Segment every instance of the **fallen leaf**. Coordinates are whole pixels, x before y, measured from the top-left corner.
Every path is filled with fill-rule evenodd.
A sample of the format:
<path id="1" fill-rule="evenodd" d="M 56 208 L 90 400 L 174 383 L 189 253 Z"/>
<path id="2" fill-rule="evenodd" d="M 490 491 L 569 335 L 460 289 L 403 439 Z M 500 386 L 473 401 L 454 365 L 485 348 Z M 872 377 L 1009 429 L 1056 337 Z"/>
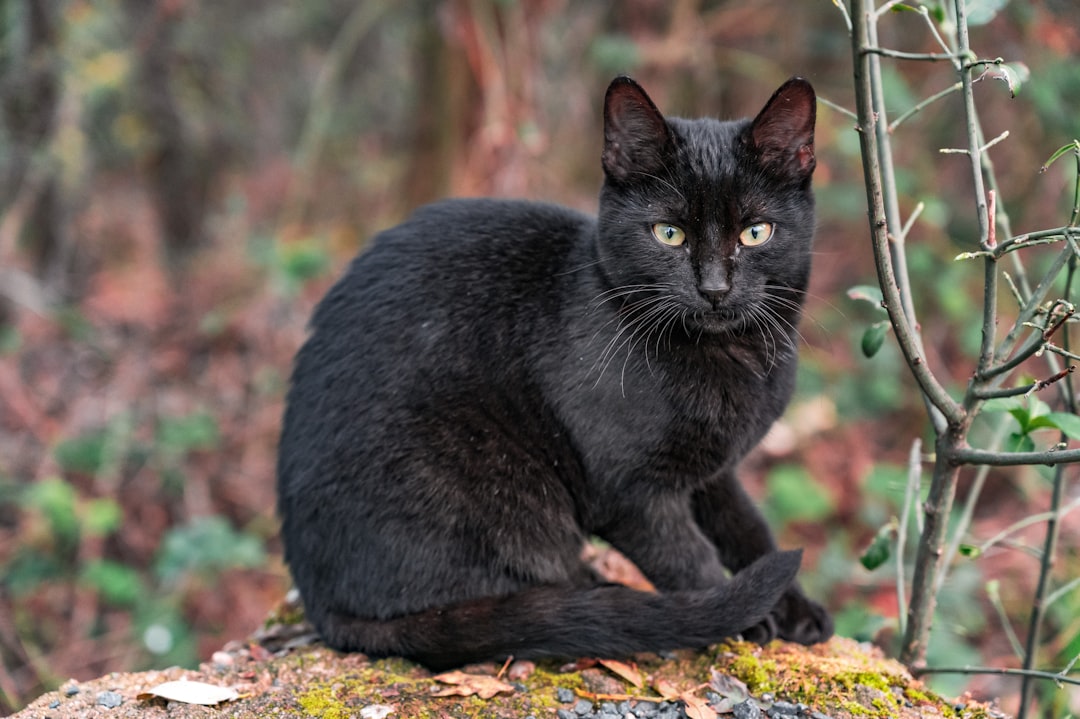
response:
<path id="1" fill-rule="evenodd" d="M 210 706 L 237 699 L 240 695 L 234 689 L 205 683 L 197 681 L 181 681 L 166 682 L 137 695 L 138 700 L 146 700 L 154 698 L 162 698 L 183 703 Z"/>
<path id="2" fill-rule="evenodd" d="M 643 684 L 642 676 L 635 666 L 629 665 L 619 661 L 600 659 L 599 663 L 610 671 L 622 678 L 637 688 L 641 688 Z"/>
<path id="3" fill-rule="evenodd" d="M 514 687 L 492 676 L 470 674 L 457 670 L 437 675 L 433 678 L 437 681 L 452 686 L 433 692 L 433 696 L 469 696 L 476 695 L 484 699 L 489 699 L 503 692 L 514 693 Z"/>
<path id="4" fill-rule="evenodd" d="M 717 713 L 709 704 L 706 700 L 687 692 L 678 697 L 686 704 L 685 713 L 689 719 L 717 719 Z"/>
<path id="5" fill-rule="evenodd" d="M 678 698 L 680 693 L 672 683 L 666 680 L 661 679 L 654 682 L 654 689 L 666 700 L 674 700 Z"/>
<path id="6" fill-rule="evenodd" d="M 711 677 L 709 684 L 714 691 L 723 697 L 733 699 L 736 704 L 747 699 L 750 695 L 749 689 L 745 683 L 735 677 L 718 671 L 714 668 L 710 669 Z"/>

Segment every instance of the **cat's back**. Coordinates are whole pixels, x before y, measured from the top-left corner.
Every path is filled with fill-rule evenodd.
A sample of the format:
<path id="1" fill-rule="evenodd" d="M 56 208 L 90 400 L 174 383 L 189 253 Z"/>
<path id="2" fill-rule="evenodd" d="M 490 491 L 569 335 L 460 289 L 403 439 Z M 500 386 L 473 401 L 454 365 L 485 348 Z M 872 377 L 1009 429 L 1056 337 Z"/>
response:
<path id="1" fill-rule="evenodd" d="M 386 342 L 405 350 L 403 343 L 427 337 L 427 345 L 437 337 L 444 342 L 448 335 L 475 335 L 529 314 L 534 322 L 556 309 L 559 279 L 575 257 L 589 253 L 596 220 L 588 215 L 557 205 L 530 201 L 482 198 L 446 200 L 419 208 L 401 224 L 376 234 L 368 248 L 359 254 L 316 309 L 312 319 L 313 343 L 344 347 L 360 340 Z"/>
<path id="2" fill-rule="evenodd" d="M 560 264 L 575 246 L 588 238 L 593 230 L 594 218 L 561 206 L 539 202 L 479 198 L 446 200 L 419 208 L 404 222 L 377 235 L 369 247 L 354 260 L 348 275 L 359 274 L 379 284 L 392 284 L 404 281 L 421 281 L 426 284 L 417 299 L 423 300 L 427 292 L 439 293 L 445 289 L 484 280 L 487 284 L 512 285 L 537 281 Z"/>

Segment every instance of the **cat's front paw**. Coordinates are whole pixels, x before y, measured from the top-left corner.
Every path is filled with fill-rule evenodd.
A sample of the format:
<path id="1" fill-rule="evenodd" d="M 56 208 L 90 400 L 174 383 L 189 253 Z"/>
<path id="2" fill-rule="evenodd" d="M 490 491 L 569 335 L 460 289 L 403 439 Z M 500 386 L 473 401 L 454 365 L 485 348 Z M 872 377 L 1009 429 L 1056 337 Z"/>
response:
<path id="1" fill-rule="evenodd" d="M 810 645 L 825 641 L 832 636 L 834 629 L 833 620 L 825 608 L 805 595 L 796 585 L 785 593 L 772 612 L 776 619 L 781 639 L 806 645 Z"/>
<path id="2" fill-rule="evenodd" d="M 763 645 L 776 638 L 807 645 L 812 645 L 826 640 L 833 635 L 833 620 L 825 608 L 809 598 L 797 587 L 791 587 L 780 599 L 767 617 L 757 624 L 742 632 L 743 638 L 749 641 Z"/>

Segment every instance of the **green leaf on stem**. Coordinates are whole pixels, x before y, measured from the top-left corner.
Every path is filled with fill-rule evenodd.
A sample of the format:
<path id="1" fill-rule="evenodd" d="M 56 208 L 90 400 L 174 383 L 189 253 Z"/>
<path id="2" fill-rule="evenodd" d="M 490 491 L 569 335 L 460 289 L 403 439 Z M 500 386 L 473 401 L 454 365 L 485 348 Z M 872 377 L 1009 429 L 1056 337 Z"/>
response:
<path id="1" fill-rule="evenodd" d="M 1071 439 L 1080 439 L 1080 417 L 1074 414 L 1061 412 L 1053 412 L 1043 418 L 1049 425 L 1060 430 Z"/>
<path id="2" fill-rule="evenodd" d="M 884 301 L 882 292 L 879 287 L 872 285 L 860 285 L 849 288 L 847 292 L 848 297 L 853 300 L 869 302 L 879 309 L 883 309 L 882 305 Z"/>
<path id="3" fill-rule="evenodd" d="M 1046 172 L 1053 163 L 1061 157 L 1071 152 L 1072 153 L 1080 155 L 1080 140 L 1073 140 L 1072 143 L 1063 146 L 1054 152 L 1046 162 L 1041 166 L 1040 173 Z"/>
<path id="4" fill-rule="evenodd" d="M 871 543 L 860 557 L 860 562 L 866 569 L 871 571 L 883 565 L 891 555 L 891 548 L 896 529 L 896 524 L 894 520 L 880 528 Z"/>
<path id="5" fill-rule="evenodd" d="M 959 553 L 963 556 L 971 558 L 977 558 L 982 554 L 981 550 L 978 546 L 966 544 L 961 544 L 958 548 Z"/>
<path id="6" fill-rule="evenodd" d="M 1002 10 L 1008 5 L 1009 0 L 968 0 L 966 7 L 967 24 L 971 27 L 987 24 Z"/>
<path id="7" fill-rule="evenodd" d="M 1005 447 L 1006 451 L 1015 453 L 1024 452 L 1032 452 L 1036 450 L 1034 440 L 1026 433 L 1012 433 L 1007 440 Z"/>
<path id="8" fill-rule="evenodd" d="M 977 79 L 994 79 L 1002 81 L 1008 86 L 1011 98 L 1019 93 L 1022 86 L 1030 77 L 1030 70 L 1024 63 L 1018 62 L 1005 63 L 1000 62 L 989 65 Z"/>
<path id="9" fill-rule="evenodd" d="M 889 321 L 880 321 L 867 328 L 862 337 L 861 342 L 861 350 L 865 357 L 871 358 L 876 355 L 883 345 L 885 337 L 890 328 Z"/>

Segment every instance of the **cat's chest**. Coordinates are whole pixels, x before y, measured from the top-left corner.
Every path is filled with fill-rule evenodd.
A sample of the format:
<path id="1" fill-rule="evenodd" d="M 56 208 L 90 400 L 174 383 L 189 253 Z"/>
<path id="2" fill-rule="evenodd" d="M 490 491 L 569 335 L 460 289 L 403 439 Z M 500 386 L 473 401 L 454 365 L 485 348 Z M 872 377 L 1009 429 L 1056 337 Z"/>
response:
<path id="1" fill-rule="evenodd" d="M 558 413 L 567 425 L 591 475 L 609 476 L 619 481 L 626 476 L 652 470 L 681 480 L 709 475 L 735 463 L 758 442 L 779 413 L 788 399 L 784 374 L 759 376 L 727 357 L 712 360 L 675 361 L 671 356 L 641 355 L 622 356 L 618 364 L 597 375 L 586 356 L 576 358 L 577 368 L 563 377 L 557 392 Z"/>

